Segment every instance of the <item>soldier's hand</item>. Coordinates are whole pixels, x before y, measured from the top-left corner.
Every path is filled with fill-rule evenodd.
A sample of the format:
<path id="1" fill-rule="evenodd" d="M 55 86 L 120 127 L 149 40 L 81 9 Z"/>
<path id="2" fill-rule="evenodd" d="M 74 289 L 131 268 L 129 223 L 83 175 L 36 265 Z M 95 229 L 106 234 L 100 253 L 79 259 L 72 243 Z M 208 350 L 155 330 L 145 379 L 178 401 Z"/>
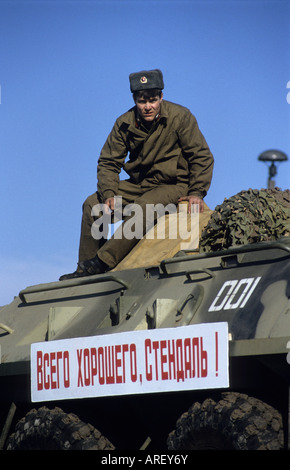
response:
<path id="1" fill-rule="evenodd" d="M 179 198 L 178 202 L 184 201 L 188 201 L 188 213 L 191 213 L 192 211 L 192 205 L 194 205 L 198 206 L 199 213 L 204 211 L 204 204 L 203 199 L 197 196 L 185 196 Z"/>

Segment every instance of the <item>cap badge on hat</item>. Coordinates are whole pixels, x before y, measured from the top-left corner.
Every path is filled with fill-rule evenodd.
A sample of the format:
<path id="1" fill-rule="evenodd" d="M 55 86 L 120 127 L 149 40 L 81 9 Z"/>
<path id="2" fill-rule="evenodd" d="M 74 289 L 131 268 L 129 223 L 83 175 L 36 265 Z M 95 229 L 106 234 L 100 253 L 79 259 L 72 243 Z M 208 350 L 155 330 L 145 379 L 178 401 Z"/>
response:
<path id="1" fill-rule="evenodd" d="M 158 68 L 153 70 L 143 70 L 139 72 L 129 74 L 130 88 L 132 93 L 143 90 L 148 89 L 163 89 L 164 85 L 162 72 Z"/>

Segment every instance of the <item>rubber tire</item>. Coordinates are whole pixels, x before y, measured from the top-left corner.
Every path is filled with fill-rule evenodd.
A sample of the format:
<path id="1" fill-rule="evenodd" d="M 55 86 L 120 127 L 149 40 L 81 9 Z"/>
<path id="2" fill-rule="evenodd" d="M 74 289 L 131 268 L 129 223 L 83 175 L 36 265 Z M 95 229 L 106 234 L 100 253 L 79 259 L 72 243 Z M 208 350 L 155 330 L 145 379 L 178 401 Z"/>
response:
<path id="1" fill-rule="evenodd" d="M 114 446 L 97 430 L 92 426 L 83 422 L 75 415 L 71 413 L 69 414 L 64 413 L 60 408 L 55 408 L 51 410 L 45 407 L 38 409 L 33 409 L 27 413 L 27 415 L 18 422 L 15 428 L 15 432 L 9 437 L 7 444 L 7 450 L 104 450 L 114 450 Z"/>
<path id="2" fill-rule="evenodd" d="M 192 405 L 189 410 L 182 415 L 177 422 L 176 429 L 169 434 L 167 444 L 169 450 L 205 450 L 209 449 L 216 450 L 279 450 L 283 448 L 283 441 L 282 419 L 278 411 L 267 404 L 257 399 L 243 394 L 232 392 L 222 393 L 219 400 L 208 398 L 201 404 L 197 402 Z"/>

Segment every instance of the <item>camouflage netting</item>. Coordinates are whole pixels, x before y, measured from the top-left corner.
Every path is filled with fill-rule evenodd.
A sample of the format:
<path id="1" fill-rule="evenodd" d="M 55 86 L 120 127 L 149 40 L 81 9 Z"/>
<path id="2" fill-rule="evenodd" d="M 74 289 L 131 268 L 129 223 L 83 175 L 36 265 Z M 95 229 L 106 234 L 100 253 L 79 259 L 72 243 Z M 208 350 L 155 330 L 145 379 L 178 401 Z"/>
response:
<path id="1" fill-rule="evenodd" d="M 222 204 L 217 206 L 212 214 L 208 223 L 201 236 L 200 243 L 200 251 L 205 252 L 222 250 L 233 246 L 264 241 L 275 240 L 281 237 L 290 236 L 290 190 L 283 191 L 278 188 L 273 189 L 267 189 L 255 190 L 251 189 L 242 191 L 236 195 L 224 200 Z"/>

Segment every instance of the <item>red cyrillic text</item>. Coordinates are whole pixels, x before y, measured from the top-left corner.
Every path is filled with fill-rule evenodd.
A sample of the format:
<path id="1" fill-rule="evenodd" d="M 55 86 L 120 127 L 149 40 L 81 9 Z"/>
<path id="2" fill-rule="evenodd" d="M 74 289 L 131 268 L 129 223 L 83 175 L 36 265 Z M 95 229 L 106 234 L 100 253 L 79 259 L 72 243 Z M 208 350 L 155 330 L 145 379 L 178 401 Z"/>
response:
<path id="1" fill-rule="evenodd" d="M 126 374 L 129 374 L 130 381 L 136 382 L 137 378 L 137 353 L 135 344 L 124 344 L 118 345 L 93 348 L 77 349 L 78 375 L 77 387 L 93 386 L 97 383 L 101 385 L 108 384 L 126 383 Z"/>
<path id="2" fill-rule="evenodd" d="M 188 378 L 203 377 L 207 377 L 207 353 L 203 348 L 203 338 L 189 338 L 173 340 L 152 341 L 149 339 L 145 339 L 145 364 L 146 378 L 148 381 L 155 380 L 170 380 L 174 379 L 178 381 L 183 381 Z"/>
<path id="3" fill-rule="evenodd" d="M 63 351 L 65 352 L 60 351 L 47 353 L 43 353 L 42 351 L 37 351 L 37 389 L 40 390 L 57 389 L 63 386 L 67 389 L 70 385 L 69 362 L 69 351 Z"/>

